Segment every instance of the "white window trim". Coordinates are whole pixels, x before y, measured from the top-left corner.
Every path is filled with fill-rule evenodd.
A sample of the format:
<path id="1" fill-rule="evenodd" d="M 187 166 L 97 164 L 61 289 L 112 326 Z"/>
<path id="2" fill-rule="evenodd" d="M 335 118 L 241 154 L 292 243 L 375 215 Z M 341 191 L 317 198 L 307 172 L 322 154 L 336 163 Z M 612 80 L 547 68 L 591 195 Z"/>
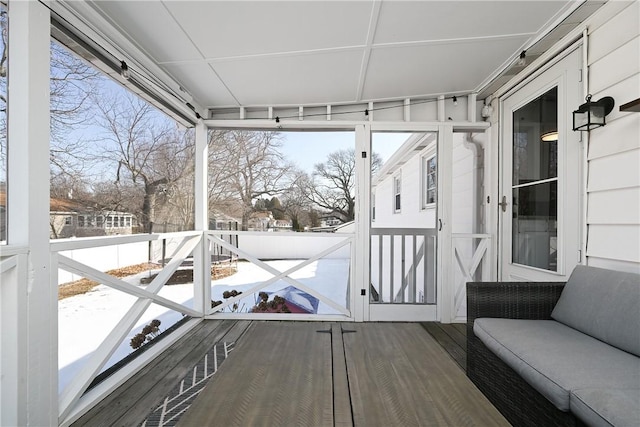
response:
<path id="1" fill-rule="evenodd" d="M 402 203 L 402 177 L 401 173 L 398 173 L 393 176 L 392 206 L 394 214 L 401 213 Z M 399 207 L 397 207 L 397 199 L 399 196 Z M 399 191 L 397 188 L 397 184 L 399 181 Z"/>
<path id="2" fill-rule="evenodd" d="M 421 210 L 426 210 L 435 208 L 437 201 L 437 181 L 436 181 L 435 192 L 435 199 L 432 203 L 427 202 L 428 197 L 428 193 L 427 178 L 429 172 L 428 163 L 431 159 L 436 159 L 436 180 L 437 180 L 437 153 L 433 152 L 429 152 L 421 157 L 421 181 L 420 186 Z"/>

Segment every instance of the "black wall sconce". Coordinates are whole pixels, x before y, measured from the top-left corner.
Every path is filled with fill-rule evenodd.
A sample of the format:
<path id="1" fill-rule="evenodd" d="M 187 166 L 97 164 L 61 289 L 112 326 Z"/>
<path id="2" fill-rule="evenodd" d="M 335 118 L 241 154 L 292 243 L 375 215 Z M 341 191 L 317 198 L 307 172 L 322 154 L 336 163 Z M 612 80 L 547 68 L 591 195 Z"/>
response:
<path id="1" fill-rule="evenodd" d="M 589 93 L 586 98 L 586 102 L 579 106 L 577 110 L 573 111 L 573 131 L 589 131 L 598 127 L 604 126 L 606 124 L 605 117 L 612 111 L 615 104 L 613 97 L 605 97 L 595 102 L 591 102 L 592 97 Z"/>

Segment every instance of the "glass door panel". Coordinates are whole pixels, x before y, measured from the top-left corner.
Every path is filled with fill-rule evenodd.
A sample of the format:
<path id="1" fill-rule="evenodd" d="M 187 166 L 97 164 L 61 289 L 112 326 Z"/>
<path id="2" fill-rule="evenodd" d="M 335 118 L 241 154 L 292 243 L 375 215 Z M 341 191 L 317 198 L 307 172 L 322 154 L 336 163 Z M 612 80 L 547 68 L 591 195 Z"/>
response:
<path id="1" fill-rule="evenodd" d="M 557 272 L 558 205 L 557 200 L 558 166 L 558 119 L 557 98 L 558 88 L 554 88 L 513 112 L 513 166 L 512 195 L 513 199 L 512 256 L 513 263 Z"/>

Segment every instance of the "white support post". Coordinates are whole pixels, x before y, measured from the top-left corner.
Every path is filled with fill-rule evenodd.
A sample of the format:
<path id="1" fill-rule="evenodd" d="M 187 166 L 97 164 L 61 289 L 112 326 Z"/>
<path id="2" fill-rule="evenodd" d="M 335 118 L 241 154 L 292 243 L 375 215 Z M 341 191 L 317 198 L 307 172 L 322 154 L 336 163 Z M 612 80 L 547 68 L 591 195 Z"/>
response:
<path id="1" fill-rule="evenodd" d="M 17 408 L 18 419 L 29 425 L 58 425 L 58 408 L 57 289 L 50 286 L 49 219 L 49 163 L 50 91 L 49 82 L 50 48 L 50 16 L 48 8 L 39 2 L 29 1 L 14 1 L 9 3 L 9 50 L 11 56 L 8 62 L 10 79 L 8 88 L 10 112 L 8 119 L 8 212 L 9 230 L 8 241 L 9 245 L 29 247 L 27 282 L 18 283 L 19 291 L 25 293 L 16 301 L 25 303 L 11 309 L 16 322 L 27 322 L 19 326 L 25 335 L 22 347 L 17 350 L 18 359 L 12 362 L 17 372 L 22 375 L 15 391 L 22 407 Z"/>
<path id="2" fill-rule="evenodd" d="M 269 107 L 268 108 L 268 118 L 269 120 L 273 120 L 273 107 L 271 106 Z"/>
<path id="3" fill-rule="evenodd" d="M 356 229 L 354 257 L 354 274 L 352 278 L 351 292 L 352 312 L 356 322 L 369 321 L 369 294 L 370 290 L 369 283 L 370 221 L 370 166 L 371 162 L 370 125 L 359 125 L 355 127 L 356 147 L 356 202 L 355 223 Z M 363 289 L 365 295 L 361 295 Z"/>
<path id="4" fill-rule="evenodd" d="M 404 105 L 403 118 L 405 122 L 410 122 L 411 120 L 410 108 L 411 106 L 411 100 L 408 98 L 404 100 Z"/>
<path id="5" fill-rule="evenodd" d="M 477 95 L 474 93 L 468 95 L 467 100 L 467 104 L 468 110 L 467 114 L 468 118 L 467 118 L 469 122 L 476 122 L 476 109 Z"/>
<path id="6" fill-rule="evenodd" d="M 301 122 L 304 118 L 304 110 L 302 106 L 299 106 L 299 110 L 298 114 L 299 116 L 298 118 Z"/>
<path id="7" fill-rule="evenodd" d="M 453 145 L 453 127 L 449 125 L 441 125 L 438 132 L 438 178 L 437 182 L 438 202 L 437 211 L 438 219 L 437 264 L 438 278 L 437 282 L 438 294 L 438 316 L 441 323 L 451 323 L 455 315 L 453 311 L 454 305 L 455 288 L 453 270 L 452 223 L 451 219 L 452 207 L 452 179 Z"/>
<path id="8" fill-rule="evenodd" d="M 369 102 L 368 105 L 368 119 L 370 122 L 373 121 L 373 112 L 374 104 L 373 102 Z"/>
<path id="9" fill-rule="evenodd" d="M 437 121 L 441 122 L 445 122 L 446 120 L 445 107 L 445 97 L 442 95 L 438 97 L 437 106 Z"/>
<path id="10" fill-rule="evenodd" d="M 210 260 L 208 240 L 205 233 L 209 225 L 208 212 L 208 128 L 201 120 L 196 125 L 196 142 L 195 179 L 195 229 L 203 233 L 199 247 L 194 250 L 194 309 L 202 313 L 203 317 L 208 312 L 210 297 Z"/>
<path id="11" fill-rule="evenodd" d="M 246 115 L 246 111 L 245 107 L 240 107 L 239 111 L 240 119 L 240 120 L 244 120 Z"/>
<path id="12" fill-rule="evenodd" d="M 331 119 L 331 105 L 327 105 L 326 110 L 327 108 L 326 117 L 327 115 L 327 120 L 330 121 Z"/>

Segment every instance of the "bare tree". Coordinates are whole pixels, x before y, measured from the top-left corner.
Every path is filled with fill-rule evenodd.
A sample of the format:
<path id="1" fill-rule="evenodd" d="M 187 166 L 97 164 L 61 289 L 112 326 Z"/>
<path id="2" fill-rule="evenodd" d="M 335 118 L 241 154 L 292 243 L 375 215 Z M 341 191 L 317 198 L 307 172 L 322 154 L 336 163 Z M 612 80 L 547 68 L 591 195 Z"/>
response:
<path id="1" fill-rule="evenodd" d="M 51 45 L 50 76 L 50 156 L 51 172 L 53 177 L 65 175 L 78 177 L 83 167 L 84 142 L 80 139 L 72 137 L 73 131 L 88 123 L 92 106 L 91 99 L 104 78 L 97 70 L 56 42 L 52 40 Z M 0 164 L 0 176 L 4 175 L 6 165 L 7 81 L 8 47 L 7 43 L 8 31 L 6 6 L 2 4 L 0 11 Z"/>
<path id="2" fill-rule="evenodd" d="M 314 205 L 307 192 L 309 178 L 304 171 L 299 170 L 295 172 L 295 176 L 294 185 L 282 197 L 281 205 L 284 212 L 292 221 L 292 228 L 296 231 L 302 231 L 305 226 L 315 226 L 313 219 Z"/>
<path id="3" fill-rule="evenodd" d="M 307 179 L 304 187 L 308 198 L 321 208 L 326 210 L 337 216 L 344 222 L 352 221 L 355 216 L 355 149 L 343 149 L 330 153 L 327 157 L 326 161 L 315 165 L 311 177 Z M 379 168 L 382 162 L 381 157 L 376 153 L 372 154 L 372 169 L 375 170 Z"/>
<path id="4" fill-rule="evenodd" d="M 101 114 L 97 121 L 104 131 L 101 141 L 104 152 L 94 157 L 101 162 L 112 162 L 115 170 L 115 184 L 120 185 L 123 180 L 130 180 L 133 184 L 142 188 L 144 194 L 138 220 L 143 226 L 145 232 L 149 232 L 154 221 L 158 195 L 173 188 L 174 184 L 192 169 L 193 148 L 192 139 L 179 137 L 172 129 L 172 123 L 147 103 L 134 95 L 128 94 L 123 97 L 97 100 L 96 104 Z"/>
<path id="5" fill-rule="evenodd" d="M 209 166 L 212 178 L 216 180 L 217 191 L 220 197 L 236 199 L 241 202 L 242 229 L 247 230 L 249 219 L 254 207 L 254 200 L 266 196 L 275 196 L 285 191 L 292 186 L 291 172 L 292 166 L 288 163 L 280 152 L 281 142 L 280 133 L 265 131 L 238 131 L 217 132 L 210 141 L 210 161 L 217 158 L 220 163 L 213 161 Z"/>

